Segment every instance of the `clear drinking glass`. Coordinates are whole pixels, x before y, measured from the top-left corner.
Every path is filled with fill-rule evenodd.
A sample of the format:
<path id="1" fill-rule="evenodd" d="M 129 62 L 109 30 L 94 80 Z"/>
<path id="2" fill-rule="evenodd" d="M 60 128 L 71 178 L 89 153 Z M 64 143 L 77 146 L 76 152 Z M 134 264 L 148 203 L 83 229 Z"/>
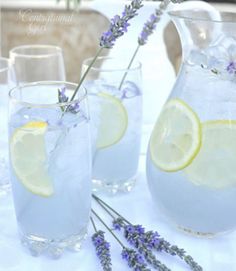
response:
<path id="1" fill-rule="evenodd" d="M 142 99 L 141 76 L 141 63 L 134 63 L 130 69 L 127 69 L 129 63 L 125 60 L 107 57 L 99 57 L 87 74 L 84 86 L 88 92 L 91 121 L 91 128 L 93 140 L 93 165 L 92 174 L 94 191 L 105 191 L 115 193 L 118 191 L 130 191 L 135 183 L 137 175 L 140 147 L 142 119 Z M 87 58 L 83 64 L 82 73 L 86 71 L 92 60 Z"/>
<path id="2" fill-rule="evenodd" d="M 44 252 L 56 257 L 60 255 L 65 248 L 78 250 L 82 241 L 86 234 L 89 220 L 91 193 L 91 173 L 89 123 L 87 107 L 87 96 L 85 91 L 80 89 L 74 101 L 62 103 L 58 102 L 58 90 L 63 88 L 70 99 L 77 85 L 63 82 L 37 82 L 14 88 L 10 92 L 10 110 L 9 135 L 11 178 L 15 209 L 21 241 L 29 248 L 32 254 L 38 255 Z"/>
<path id="3" fill-rule="evenodd" d="M 9 189 L 10 184 L 9 180 L 8 155 L 8 93 L 10 89 L 16 85 L 14 69 L 13 66 L 8 59 L 0 57 L 0 195 L 6 193 Z"/>
<path id="4" fill-rule="evenodd" d="M 236 204 L 236 63 L 236 14 L 230 13 L 222 13 L 220 18 L 213 20 L 208 12 L 197 10 L 171 11 L 171 17 L 178 29 L 181 39 L 183 51 L 183 61 L 180 72 L 171 94 L 158 119 L 151 136 L 147 156 L 147 177 L 151 193 L 158 209 L 174 224 L 188 232 L 199 235 L 207 236 L 234 230 L 236 226 L 235 208 Z"/>
<path id="5" fill-rule="evenodd" d="M 49 45 L 24 45 L 22 46 L 16 47 L 10 50 L 10 60 L 14 63 L 16 72 L 16 76 L 19 84 L 41 81 L 66 81 L 64 62 L 62 51 L 60 47 Z"/>

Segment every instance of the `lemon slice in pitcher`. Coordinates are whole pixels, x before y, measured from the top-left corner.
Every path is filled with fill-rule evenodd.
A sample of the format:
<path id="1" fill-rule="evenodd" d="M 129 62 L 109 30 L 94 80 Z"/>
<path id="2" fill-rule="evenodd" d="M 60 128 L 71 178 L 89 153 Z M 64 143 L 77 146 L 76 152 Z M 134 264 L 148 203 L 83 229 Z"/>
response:
<path id="1" fill-rule="evenodd" d="M 199 151 L 201 143 L 201 126 L 198 117 L 190 107 L 186 103 L 179 99 L 173 99 L 166 103 L 154 128 L 150 141 L 150 152 L 151 158 L 155 165 L 161 169 L 169 172 L 181 170 L 190 164 Z"/>
<path id="2" fill-rule="evenodd" d="M 207 186 L 211 188 L 218 189 L 225 188 L 236 184 L 236 173 L 235 169 L 236 165 L 236 121 L 224 120 L 220 120 L 216 121 L 209 121 L 202 124 L 202 145 L 201 149 L 198 154 L 194 160 L 185 170 L 188 178 L 193 182 L 198 185 L 203 185 Z"/>
<path id="3" fill-rule="evenodd" d="M 40 121 L 32 121 L 16 129 L 13 133 L 10 143 L 10 150 L 11 156 L 12 166 L 17 177 L 25 187 L 31 192 L 37 195 L 45 197 L 50 197 L 53 193 L 53 188 L 52 181 L 48 175 L 46 167 L 46 162 L 47 156 L 44 136 L 48 126 L 46 122 Z"/>
<path id="4" fill-rule="evenodd" d="M 97 148 L 105 148 L 113 145 L 120 141 L 123 137 L 126 131 L 128 124 L 128 115 L 126 110 L 124 106 L 121 101 L 117 98 L 109 94 L 105 93 L 99 93 L 98 95 L 101 108 L 99 125 L 97 139 L 96 144 Z"/>

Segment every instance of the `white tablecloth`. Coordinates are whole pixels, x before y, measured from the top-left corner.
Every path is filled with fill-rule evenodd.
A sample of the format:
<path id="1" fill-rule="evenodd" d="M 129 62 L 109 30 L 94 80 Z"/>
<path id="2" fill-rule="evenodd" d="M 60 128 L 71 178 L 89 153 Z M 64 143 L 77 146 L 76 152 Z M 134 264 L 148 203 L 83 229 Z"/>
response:
<path id="1" fill-rule="evenodd" d="M 132 192 L 112 197 L 103 196 L 102 198 L 118 210 L 133 223 L 142 224 L 147 229 L 157 230 L 165 239 L 186 249 L 199 263 L 207 271 L 232 271 L 236 270 L 236 232 L 211 239 L 198 238 L 184 234 L 165 222 L 164 218 L 156 211 L 149 193 L 146 181 L 145 172 L 145 158 L 143 155 L 140 160 L 140 173 L 137 184 Z M 97 271 L 101 270 L 95 251 L 90 238 L 93 233 L 92 227 L 89 228 L 89 235 L 83 244 L 81 251 L 77 253 L 66 252 L 59 260 L 53 260 L 45 256 L 34 258 L 28 252 L 20 243 L 17 233 L 17 228 L 11 195 L 0 197 L 0 271 L 91 271 Z M 107 233 L 106 236 L 111 243 L 111 247 L 113 267 L 113 271 L 126 271 L 130 270 L 125 262 L 120 257 L 121 248 L 111 235 Z M 179 271 L 190 270 L 181 261 L 162 252 L 158 257 L 173 271 Z M 97 209 L 100 215 L 104 215 L 103 211 L 99 210 L 93 201 L 93 208 Z"/>

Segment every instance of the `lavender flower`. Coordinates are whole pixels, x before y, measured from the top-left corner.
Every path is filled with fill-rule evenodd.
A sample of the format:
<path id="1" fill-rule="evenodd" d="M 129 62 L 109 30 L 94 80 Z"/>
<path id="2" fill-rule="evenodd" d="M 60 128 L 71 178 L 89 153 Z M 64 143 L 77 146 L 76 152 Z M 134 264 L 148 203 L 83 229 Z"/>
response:
<path id="1" fill-rule="evenodd" d="M 121 254 L 123 259 L 127 261 L 129 267 L 132 268 L 133 268 L 134 271 L 149 271 L 151 270 L 147 268 L 147 264 L 145 263 L 144 259 L 141 254 L 137 253 L 135 250 L 124 247 Z"/>
<path id="2" fill-rule="evenodd" d="M 159 6 L 159 9 L 156 9 L 155 13 L 153 14 L 151 14 L 149 21 L 148 21 L 145 23 L 141 33 L 138 38 L 138 44 L 136 50 L 135 50 L 128 66 L 127 69 L 130 69 L 135 58 L 139 50 L 140 46 L 145 45 L 147 42 L 148 38 L 154 31 L 154 30 L 156 27 L 157 22 L 159 22 L 164 10 L 166 10 L 167 7 L 170 2 L 170 0 L 163 0 Z M 127 74 L 127 72 L 126 72 L 123 77 L 119 86 L 119 90 L 121 90 L 123 84 L 126 78 Z M 122 96 L 125 96 L 125 92 L 124 95 Z"/>
<path id="3" fill-rule="evenodd" d="M 148 37 L 152 34 L 155 29 L 157 24 L 160 20 L 163 13 L 167 8 L 167 7 L 171 1 L 169 0 L 163 0 L 159 6 L 159 9 L 157 9 L 156 8 L 155 13 L 151 14 L 151 15 L 148 21 L 145 23 L 141 33 L 138 39 L 138 44 L 141 46 L 147 43 Z M 182 2 L 182 0 L 172 0 L 173 3 L 178 3 Z"/>
<path id="4" fill-rule="evenodd" d="M 75 102 L 75 103 L 68 106 L 67 111 L 72 112 L 70 113 L 77 114 L 80 110 L 80 103 L 79 102 Z"/>
<path id="5" fill-rule="evenodd" d="M 230 61 L 230 62 L 226 68 L 227 72 L 230 74 L 236 74 L 236 61 Z"/>
<path id="6" fill-rule="evenodd" d="M 127 225 L 123 219 L 119 217 L 119 218 L 113 221 L 113 225 L 115 224 L 124 230 L 124 235 L 127 241 L 133 246 L 138 249 L 138 250 L 145 258 L 148 263 L 158 270 L 163 271 L 168 271 L 169 269 L 159 261 L 155 257 L 155 256 L 152 252 L 152 250 L 160 251 L 164 251 L 169 254 L 173 256 L 177 256 L 186 262 L 193 271 L 203 271 L 202 267 L 195 262 L 192 257 L 186 254 L 185 250 L 181 249 L 176 246 L 172 245 L 168 242 L 162 238 L 160 236 L 158 232 L 151 231 L 145 232 L 145 229 L 140 225 L 133 225 L 129 224 Z"/>
<path id="7" fill-rule="evenodd" d="M 185 250 L 174 245 L 172 245 L 168 242 L 162 238 L 161 238 L 158 245 L 155 246 L 156 250 L 159 251 L 164 251 L 169 254 L 173 256 L 177 256 L 184 260 L 186 264 L 188 264 L 192 271 L 201 271 L 203 270 L 201 266 L 196 263 L 193 258 L 189 255 L 187 255 Z"/>
<path id="8" fill-rule="evenodd" d="M 149 21 L 148 21 L 145 23 L 141 33 L 139 37 L 138 38 L 138 44 L 141 45 L 141 46 L 146 44 L 147 42 L 148 37 L 152 34 L 156 27 L 157 22 L 160 21 L 160 16 L 162 13 L 162 12 L 158 10 L 157 9 L 155 14 L 151 14 Z"/>
<path id="9" fill-rule="evenodd" d="M 146 241 L 145 235 L 146 235 L 144 227 L 140 225 L 134 225 L 136 226 L 130 225 L 126 225 L 123 227 L 124 231 L 124 235 L 128 242 L 138 250 L 140 254 L 142 254 L 147 262 L 151 265 L 156 269 L 160 271 L 170 271 L 170 270 L 167 266 L 163 264 L 158 260 L 156 258 L 152 251 L 153 245 L 153 244 L 158 242 L 159 234 L 157 233 L 153 234 L 150 244 L 147 244 Z"/>
<path id="10" fill-rule="evenodd" d="M 74 102 L 76 103 L 71 104 L 66 107 L 67 106 L 62 106 L 61 109 L 64 113 L 66 111 L 68 112 L 72 112 L 70 113 L 77 114 L 80 110 L 80 103 L 78 102 Z M 59 103 L 65 103 L 69 101 L 69 97 L 66 94 L 66 87 L 62 87 L 64 88 L 58 89 L 58 99 Z"/>
<path id="11" fill-rule="evenodd" d="M 96 249 L 97 255 L 99 259 L 101 264 L 104 271 L 110 271 L 112 270 L 111 266 L 112 266 L 111 262 L 110 249 L 110 244 L 105 240 L 104 233 L 104 232 L 100 230 L 98 231 L 92 235 L 92 241 Z"/>
<path id="12" fill-rule="evenodd" d="M 58 89 L 58 99 L 60 103 L 64 103 L 69 101 L 67 100 L 70 99 L 66 96 L 65 91 L 66 93 L 66 87 L 62 87 L 61 89 Z"/>
<path id="13" fill-rule="evenodd" d="M 129 25 L 128 21 L 137 15 L 137 10 L 141 8 L 143 6 L 142 4 L 142 0 L 133 0 L 130 5 L 126 5 L 124 10 L 122 14 L 122 16 L 116 15 L 111 19 L 111 21 L 110 26 L 108 31 L 103 33 L 100 39 L 100 46 L 103 48 L 112 48 L 116 39 L 120 37 L 126 32 Z"/>

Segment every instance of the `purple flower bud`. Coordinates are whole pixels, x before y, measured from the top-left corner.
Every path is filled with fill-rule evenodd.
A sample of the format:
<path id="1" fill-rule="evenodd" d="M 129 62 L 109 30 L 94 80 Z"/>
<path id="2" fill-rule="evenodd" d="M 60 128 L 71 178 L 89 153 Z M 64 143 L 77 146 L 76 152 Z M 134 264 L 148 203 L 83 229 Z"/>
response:
<path id="1" fill-rule="evenodd" d="M 134 226 L 130 225 L 128 225 L 125 227 L 125 231 L 126 230 L 128 234 L 134 233 L 135 231 L 135 230 Z"/>
<path id="2" fill-rule="evenodd" d="M 144 258 L 141 256 L 143 255 L 137 254 L 136 257 L 137 262 L 141 264 L 145 263 L 144 262 Z"/>
<path id="3" fill-rule="evenodd" d="M 143 234 L 145 231 L 144 227 L 143 227 L 140 225 L 136 225 L 135 228 L 138 233 L 139 234 Z"/>
<path id="4" fill-rule="evenodd" d="M 129 254 L 127 250 L 123 250 L 121 256 L 122 254 L 122 258 L 128 261 L 129 259 Z"/>
<path id="5" fill-rule="evenodd" d="M 132 249 L 127 248 L 123 248 L 121 255 L 122 255 L 122 258 L 126 260 L 129 267 L 133 268 L 133 270 L 142 271 L 149 271 L 151 270 L 147 268 L 147 265 L 144 260 L 142 256 L 134 250 Z"/>
<path id="6" fill-rule="evenodd" d="M 103 268 L 103 270 L 110 271 L 112 270 L 111 266 L 112 266 L 111 262 L 110 249 L 110 245 L 105 239 L 104 232 L 102 231 L 98 231 L 92 235 L 92 241 L 95 247 L 97 255 Z"/>
<path id="7" fill-rule="evenodd" d="M 79 102 L 77 102 L 68 106 L 68 111 L 72 113 L 77 114 L 80 110 L 80 106 Z"/>
<path id="8" fill-rule="evenodd" d="M 226 68 L 226 70 L 227 70 L 229 74 L 236 74 L 236 61 L 230 61 L 230 62 Z"/>
<path id="9" fill-rule="evenodd" d="M 64 103 L 69 101 L 67 100 L 70 99 L 66 96 L 65 91 L 66 93 L 66 87 L 62 87 L 61 89 L 58 89 L 58 99 L 60 103 Z"/>

